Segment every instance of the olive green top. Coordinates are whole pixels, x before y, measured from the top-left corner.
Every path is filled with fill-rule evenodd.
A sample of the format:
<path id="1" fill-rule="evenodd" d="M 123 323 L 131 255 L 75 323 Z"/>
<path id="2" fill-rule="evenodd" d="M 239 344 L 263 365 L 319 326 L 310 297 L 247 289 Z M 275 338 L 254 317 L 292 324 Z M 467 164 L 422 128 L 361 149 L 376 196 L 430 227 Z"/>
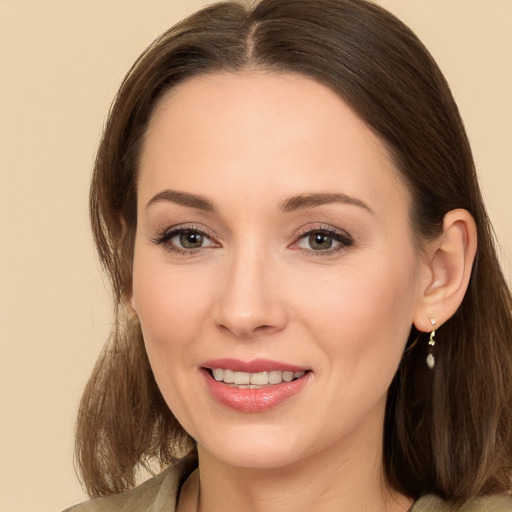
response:
<path id="1" fill-rule="evenodd" d="M 177 498 L 181 485 L 194 468 L 194 464 L 179 462 L 181 463 L 171 466 L 157 476 L 126 492 L 116 495 L 92 499 L 81 504 L 68 508 L 65 512 L 175 512 Z M 447 503 L 436 496 L 428 495 L 419 499 L 408 512 L 512 512 L 512 497 L 503 495 L 497 496 L 484 497 L 474 500 L 456 509 L 451 508 Z"/>

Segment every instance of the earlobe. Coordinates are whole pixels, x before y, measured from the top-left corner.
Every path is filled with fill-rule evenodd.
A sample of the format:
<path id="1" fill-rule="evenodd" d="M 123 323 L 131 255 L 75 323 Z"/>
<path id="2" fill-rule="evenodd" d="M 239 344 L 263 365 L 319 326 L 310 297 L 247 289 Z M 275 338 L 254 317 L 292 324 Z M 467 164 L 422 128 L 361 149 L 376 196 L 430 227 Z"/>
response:
<path id="1" fill-rule="evenodd" d="M 432 328 L 429 318 L 435 318 L 438 326 L 445 322 L 456 312 L 464 297 L 470 280 L 471 271 L 477 248 L 477 237 L 474 219 L 468 211 L 461 209 L 456 209 L 447 213 L 444 218 L 442 232 L 437 239 L 430 244 L 426 264 L 429 270 L 424 274 L 428 276 L 428 282 L 423 283 L 422 295 L 414 317 L 414 324 L 417 329 L 423 332 L 429 332 Z"/>

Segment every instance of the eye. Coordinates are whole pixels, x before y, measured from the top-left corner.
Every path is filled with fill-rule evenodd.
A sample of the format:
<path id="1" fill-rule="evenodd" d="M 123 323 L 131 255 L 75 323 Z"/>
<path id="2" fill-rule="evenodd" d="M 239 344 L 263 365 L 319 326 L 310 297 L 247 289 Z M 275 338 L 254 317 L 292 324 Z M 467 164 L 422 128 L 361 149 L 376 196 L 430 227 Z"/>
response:
<path id="1" fill-rule="evenodd" d="M 320 232 L 316 232 L 311 234 L 310 234 L 301 241 L 309 246 L 308 248 L 315 250 L 326 250 L 331 249 L 335 241 L 332 235 L 326 233 Z M 299 246 L 304 247 L 300 243 Z"/>
<path id="2" fill-rule="evenodd" d="M 191 230 L 186 230 L 171 237 L 169 241 L 174 245 L 182 248 L 189 249 L 197 249 L 203 247 L 209 240 L 207 236 L 200 232 Z"/>
<path id="3" fill-rule="evenodd" d="M 310 230 L 300 236 L 295 245 L 299 249 L 318 254 L 331 253 L 347 248 L 353 243 L 352 238 L 346 234 L 332 229 L 323 228 L 319 229 Z"/>
<path id="4" fill-rule="evenodd" d="M 165 231 L 155 239 L 153 239 L 153 243 L 164 246 L 166 250 L 182 253 L 193 253 L 208 247 L 216 247 L 218 246 L 207 234 L 200 230 L 193 228 L 172 228 Z"/>

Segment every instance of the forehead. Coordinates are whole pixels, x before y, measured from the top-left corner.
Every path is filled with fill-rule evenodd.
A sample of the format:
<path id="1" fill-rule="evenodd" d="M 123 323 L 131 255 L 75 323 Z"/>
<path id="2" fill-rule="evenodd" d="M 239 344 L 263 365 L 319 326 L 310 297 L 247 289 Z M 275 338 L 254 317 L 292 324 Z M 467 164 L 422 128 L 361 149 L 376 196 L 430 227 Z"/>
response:
<path id="1" fill-rule="evenodd" d="M 312 79 L 295 73 L 253 71 L 231 73 L 225 72 L 199 76 L 188 80 L 169 91 L 160 101 L 151 118 L 144 142 L 140 170 L 140 193 L 167 188 L 209 194 L 220 181 L 225 190 L 238 190 L 250 184 L 255 194 L 265 182 L 268 191 L 288 195 L 342 188 L 344 193 L 364 192 L 366 199 L 374 203 L 381 201 L 383 191 L 392 188 L 406 198 L 406 193 L 392 160 L 384 144 L 334 91 Z"/>

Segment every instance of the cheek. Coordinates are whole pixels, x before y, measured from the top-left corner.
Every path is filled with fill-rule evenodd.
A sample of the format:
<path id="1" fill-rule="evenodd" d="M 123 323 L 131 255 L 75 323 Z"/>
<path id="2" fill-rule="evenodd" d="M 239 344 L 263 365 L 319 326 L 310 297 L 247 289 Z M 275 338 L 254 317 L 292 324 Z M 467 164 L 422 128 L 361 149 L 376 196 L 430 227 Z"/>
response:
<path id="1" fill-rule="evenodd" d="M 302 304 L 300 316 L 310 323 L 310 330 L 333 358 L 330 364 L 343 364 L 345 371 L 351 373 L 363 364 L 370 372 L 373 367 L 378 374 L 381 367 L 386 373 L 395 372 L 411 328 L 417 287 L 416 283 L 414 259 L 410 258 L 400 262 L 373 261 L 356 267 L 346 268 L 343 272 L 331 274 L 322 287 L 315 287 Z"/>
<path id="2" fill-rule="evenodd" d="M 204 318 L 210 308 L 209 300 L 208 281 L 199 273 L 191 274 L 190 269 L 186 270 L 178 267 L 172 267 L 151 254 L 136 250 L 134 261 L 133 284 L 133 300 L 136 311 L 139 318 L 150 359 L 153 351 L 158 351 L 160 356 L 164 352 L 174 352 L 190 340 L 198 337 L 205 324 Z"/>

